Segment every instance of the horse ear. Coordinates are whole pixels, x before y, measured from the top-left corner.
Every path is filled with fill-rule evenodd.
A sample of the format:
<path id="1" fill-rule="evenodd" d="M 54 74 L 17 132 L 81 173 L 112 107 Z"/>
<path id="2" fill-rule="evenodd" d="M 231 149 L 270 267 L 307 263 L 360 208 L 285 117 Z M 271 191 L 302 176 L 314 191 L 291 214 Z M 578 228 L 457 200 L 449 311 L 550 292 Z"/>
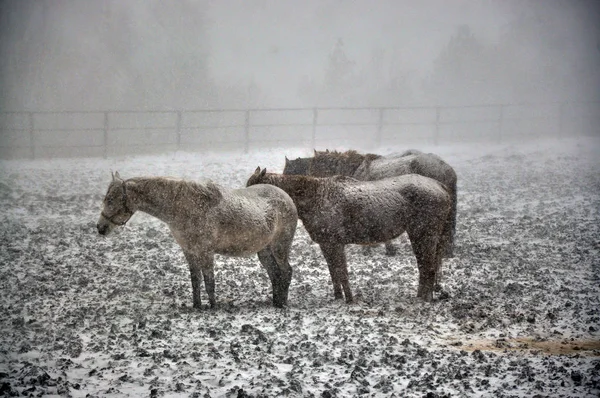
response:
<path id="1" fill-rule="evenodd" d="M 289 162 L 289 158 L 288 160 L 287 156 L 285 156 L 285 164 L 287 165 Z"/>
<path id="2" fill-rule="evenodd" d="M 329 153 L 329 149 L 326 149 L 325 153 Z"/>
<path id="3" fill-rule="evenodd" d="M 256 168 L 254 174 L 259 174 L 261 171 L 260 166 L 256 166 L 258 167 Z"/>
<path id="4" fill-rule="evenodd" d="M 121 180 L 121 179 L 120 175 L 118 171 L 115 171 L 113 179 L 115 178 Z"/>
<path id="5" fill-rule="evenodd" d="M 267 170 L 265 167 L 260 173 L 260 177 L 264 177 L 266 174 Z"/>

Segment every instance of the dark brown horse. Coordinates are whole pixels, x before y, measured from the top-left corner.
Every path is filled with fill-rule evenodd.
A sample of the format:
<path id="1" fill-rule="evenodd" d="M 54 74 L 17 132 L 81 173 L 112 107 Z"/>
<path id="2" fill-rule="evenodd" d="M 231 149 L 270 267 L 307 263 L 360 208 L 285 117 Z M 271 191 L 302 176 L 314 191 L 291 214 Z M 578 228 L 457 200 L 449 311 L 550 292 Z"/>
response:
<path id="1" fill-rule="evenodd" d="M 307 176 L 266 173 L 266 169 L 257 169 L 247 182 L 247 186 L 258 184 L 271 184 L 283 189 L 294 201 L 300 218 L 313 241 L 319 244 L 328 265 L 333 285 L 335 298 L 340 299 L 345 295 L 346 301 L 351 302 L 352 298 L 344 249 L 345 244 L 371 244 L 385 242 L 407 232 L 416 258 L 419 270 L 419 284 L 417 296 L 427 301 L 432 300 L 434 288 L 440 271 L 443 245 L 440 243 L 444 227 L 451 212 L 451 199 L 445 187 L 434 179 L 414 174 L 367 182 L 344 176 L 321 178 Z"/>
<path id="2" fill-rule="evenodd" d="M 435 154 L 427 153 L 412 149 L 400 154 L 395 154 L 384 156 L 373 154 L 361 154 L 353 150 L 344 152 L 330 151 L 315 151 L 315 156 L 311 158 L 301 158 L 291 161 L 286 159 L 286 167 L 283 174 L 295 174 L 322 177 L 337 175 L 351 176 L 360 180 L 371 181 L 408 174 L 417 174 L 434 179 L 445 185 L 451 195 L 452 203 L 451 215 L 444 229 L 444 257 L 453 257 L 455 231 L 456 227 L 457 197 L 457 177 L 453 168 Z M 396 249 L 390 242 L 386 242 L 386 254 L 395 255 Z"/>

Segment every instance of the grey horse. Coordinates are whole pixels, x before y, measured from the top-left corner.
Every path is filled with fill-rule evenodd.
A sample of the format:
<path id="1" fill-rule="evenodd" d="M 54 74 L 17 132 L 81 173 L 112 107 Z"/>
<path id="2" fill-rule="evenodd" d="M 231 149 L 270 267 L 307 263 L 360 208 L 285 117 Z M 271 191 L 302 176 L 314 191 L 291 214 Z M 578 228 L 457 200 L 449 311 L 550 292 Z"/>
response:
<path id="1" fill-rule="evenodd" d="M 453 168 L 437 155 L 430 153 L 424 153 L 418 150 L 411 149 L 401 153 L 397 153 L 384 156 L 373 154 L 362 154 L 352 150 L 344 152 L 330 151 L 314 151 L 314 157 L 291 160 L 286 159 L 284 174 L 310 175 L 320 177 L 339 175 L 351 176 L 360 180 L 369 181 L 409 174 L 417 174 L 434 179 L 445 185 L 452 198 L 452 215 L 444 229 L 444 257 L 454 257 L 454 242 L 456 225 L 457 203 L 457 176 Z M 386 254 L 393 255 L 397 252 L 391 242 L 386 242 Z"/>
<path id="2" fill-rule="evenodd" d="M 103 208 L 97 224 L 98 233 L 107 236 L 115 227 L 124 225 L 136 211 L 142 211 L 163 221 L 168 225 L 176 241 L 182 248 L 190 269 L 194 308 L 201 309 L 201 278 L 203 278 L 211 309 L 215 304 L 214 255 L 241 256 L 258 253 L 258 258 L 267 271 L 272 284 L 274 307 L 286 306 L 292 271 L 288 259 L 291 244 L 296 230 L 298 217 L 296 208 L 291 198 L 282 189 L 269 185 L 260 185 L 249 188 L 227 189 L 209 181 L 202 183 L 162 177 L 140 177 L 124 180 L 115 172 L 103 202 Z"/>

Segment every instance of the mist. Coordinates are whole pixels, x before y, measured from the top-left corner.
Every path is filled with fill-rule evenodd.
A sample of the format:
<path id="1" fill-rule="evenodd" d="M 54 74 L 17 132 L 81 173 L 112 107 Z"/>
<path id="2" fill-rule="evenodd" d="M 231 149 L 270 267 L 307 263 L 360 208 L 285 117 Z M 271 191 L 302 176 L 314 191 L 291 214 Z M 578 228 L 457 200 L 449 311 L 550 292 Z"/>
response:
<path id="1" fill-rule="evenodd" d="M 375 1 L 233 1 L 183 0 L 175 2 L 141 1 L 6 0 L 0 3 L 1 112 L 78 111 L 172 111 L 283 108 L 458 106 L 496 104 L 511 106 L 526 103 L 559 103 L 588 102 L 584 108 L 570 107 L 587 118 L 582 124 L 589 127 L 597 123 L 599 105 L 588 101 L 600 101 L 600 7 L 596 1 L 445 1 L 431 0 L 423 2 L 385 0 Z M 41 126 L 47 122 L 43 115 L 29 121 L 8 121 L 4 115 L 4 129 L 33 129 L 27 125 Z M 551 109 L 516 111 L 552 116 L 551 125 L 562 123 L 558 105 Z M 102 128 L 101 122 L 80 122 L 77 127 Z M 305 126 L 313 123 L 310 111 L 300 118 Z M 244 125 L 243 114 L 228 124 Z M 171 115 L 168 124 L 172 130 L 179 116 Z M 377 123 L 377 113 L 371 112 L 367 123 Z M 340 123 L 357 115 L 332 117 Z M 434 110 L 426 119 L 437 118 Z"/>
<path id="2" fill-rule="evenodd" d="M 478 1 L 375 2 L 315 1 L 180 1 L 167 4 L 159 1 L 24 1 L 3 1 L 1 30 L 2 110 L 125 109 L 200 109 L 211 107 L 266 106 L 274 107 L 355 105 L 364 106 L 461 103 L 468 104 L 521 102 L 539 100 L 597 100 L 600 92 L 600 13 L 596 1 L 532 1 L 528 2 Z"/>
<path id="3" fill-rule="evenodd" d="M 448 397 L 585 397 L 600 396 L 600 0 L 0 0 L 0 396 L 74 396 L 347 397 L 351 396 Z M 278 174 L 295 164 L 299 173 L 315 174 L 317 151 L 357 151 L 341 156 L 350 162 L 331 162 L 325 174 L 344 173 L 348 177 L 313 179 L 291 175 L 282 190 L 248 185 L 256 169 Z M 353 293 L 353 304 L 338 301 L 340 284 L 347 300 Z"/>

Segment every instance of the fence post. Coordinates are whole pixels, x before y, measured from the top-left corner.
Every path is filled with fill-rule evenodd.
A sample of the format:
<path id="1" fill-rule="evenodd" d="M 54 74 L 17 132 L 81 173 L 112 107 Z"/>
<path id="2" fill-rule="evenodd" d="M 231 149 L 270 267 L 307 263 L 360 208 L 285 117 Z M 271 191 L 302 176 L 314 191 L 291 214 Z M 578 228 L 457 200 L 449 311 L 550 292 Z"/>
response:
<path id="1" fill-rule="evenodd" d="M 105 160 L 108 156 L 108 143 L 109 123 L 109 116 L 107 111 L 105 111 L 104 114 L 104 124 L 103 137 L 104 151 L 103 156 Z"/>
<path id="2" fill-rule="evenodd" d="M 244 152 L 246 155 L 249 151 L 250 131 L 250 111 L 248 108 L 245 112 L 245 135 Z"/>
<path id="3" fill-rule="evenodd" d="M 436 114 L 435 129 L 434 142 L 434 146 L 437 146 L 439 142 L 440 124 L 440 122 L 441 106 L 436 106 Z"/>
<path id="4" fill-rule="evenodd" d="M 316 145 L 316 132 L 318 120 L 318 108 L 314 107 L 316 108 L 313 108 L 313 120 L 311 137 L 311 141 L 310 146 L 311 146 L 311 150 L 314 150 Z"/>
<path id="5" fill-rule="evenodd" d="M 179 151 L 181 147 L 181 130 L 182 114 L 181 110 L 178 110 L 176 114 L 177 118 L 176 123 L 176 151 Z"/>
<path id="6" fill-rule="evenodd" d="M 558 134 L 558 138 L 561 138 L 563 134 L 564 122 L 564 111 L 566 103 L 564 102 L 562 102 L 559 107 L 559 122 L 558 120 L 559 127 Z"/>
<path id="7" fill-rule="evenodd" d="M 382 138 L 383 123 L 384 119 L 384 114 L 385 108 L 381 107 L 383 108 L 379 108 L 379 116 L 377 128 L 376 145 L 377 149 L 381 146 Z"/>
<path id="8" fill-rule="evenodd" d="M 502 137 L 503 125 L 503 121 L 504 105 L 500 105 L 498 123 L 498 143 L 502 143 Z"/>
<path id="9" fill-rule="evenodd" d="M 28 117 L 30 145 L 30 153 L 31 159 L 35 159 L 36 157 L 35 144 L 35 132 L 34 117 L 34 113 L 32 112 L 27 112 Z"/>

